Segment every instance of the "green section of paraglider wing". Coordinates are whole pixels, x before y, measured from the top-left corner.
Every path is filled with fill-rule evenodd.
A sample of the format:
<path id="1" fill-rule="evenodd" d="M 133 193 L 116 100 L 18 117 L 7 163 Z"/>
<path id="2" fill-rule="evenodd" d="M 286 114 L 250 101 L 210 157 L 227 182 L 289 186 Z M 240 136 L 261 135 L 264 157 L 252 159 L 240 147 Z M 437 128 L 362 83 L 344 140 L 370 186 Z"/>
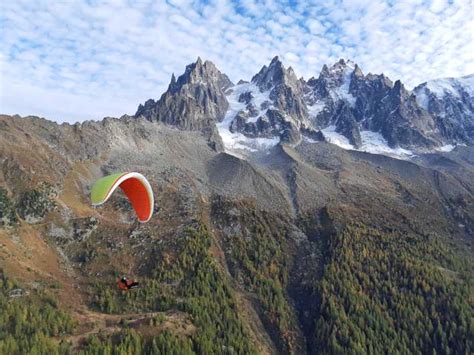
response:
<path id="1" fill-rule="evenodd" d="M 128 173 L 117 173 L 115 174 L 109 175 L 100 179 L 96 181 L 92 188 L 91 193 L 91 200 L 93 205 L 98 205 L 104 203 L 107 196 L 112 187 L 116 183 L 119 178 Z"/>

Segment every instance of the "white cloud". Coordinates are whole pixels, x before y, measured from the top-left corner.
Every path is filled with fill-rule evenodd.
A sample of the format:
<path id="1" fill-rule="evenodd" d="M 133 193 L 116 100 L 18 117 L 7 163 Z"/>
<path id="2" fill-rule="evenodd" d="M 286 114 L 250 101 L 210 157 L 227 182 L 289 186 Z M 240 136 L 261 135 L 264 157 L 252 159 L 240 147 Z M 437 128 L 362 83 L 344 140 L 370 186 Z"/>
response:
<path id="1" fill-rule="evenodd" d="M 288 51 L 285 55 L 285 59 L 290 62 L 295 63 L 295 62 L 299 62 L 299 58 L 296 54 L 289 52 Z"/>
<path id="2" fill-rule="evenodd" d="M 409 89 L 420 82 L 439 77 L 467 75 L 474 72 L 472 4 L 470 0 L 438 1 L 385 1 L 377 0 L 325 1 L 321 5 L 303 1 L 291 7 L 286 1 L 266 0 L 244 0 L 239 3 L 221 0 L 201 2 L 197 0 L 162 0 L 158 1 L 57 2 L 0 1 L 0 24 L 2 31 L 0 54 L 0 113 L 37 114 L 60 121 L 95 119 L 110 115 L 133 114 L 138 104 L 151 97 L 157 99 L 167 87 L 171 73 L 181 74 L 185 66 L 200 56 L 213 62 L 233 80 L 248 79 L 277 54 L 301 76 L 307 78 L 318 75 L 323 64 L 331 64 L 341 57 L 354 59 L 365 72 L 384 73 L 395 80 L 400 78 Z"/>

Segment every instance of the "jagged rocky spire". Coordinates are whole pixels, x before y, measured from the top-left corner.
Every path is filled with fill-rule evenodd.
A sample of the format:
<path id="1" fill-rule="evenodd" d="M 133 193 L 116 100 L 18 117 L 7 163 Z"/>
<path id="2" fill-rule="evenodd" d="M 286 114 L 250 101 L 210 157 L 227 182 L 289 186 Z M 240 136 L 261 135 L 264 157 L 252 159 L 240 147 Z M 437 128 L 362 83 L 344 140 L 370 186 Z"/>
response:
<path id="1" fill-rule="evenodd" d="M 229 78 L 218 70 L 212 62 L 208 61 L 203 62 L 199 56 L 195 62 L 187 66 L 184 73 L 176 79 L 173 73 L 168 89 L 157 102 L 149 99 L 144 105 L 140 105 L 135 115 L 137 117 L 144 117 L 151 121 L 159 121 L 174 125 L 180 128 L 194 130 L 211 129 L 215 126 L 215 122 L 222 120 L 227 109 L 228 105 L 224 92 L 227 88 L 233 85 Z"/>
<path id="2" fill-rule="evenodd" d="M 286 68 L 276 55 L 268 65 L 264 65 L 250 82 L 240 81 L 237 86 L 233 85 L 227 76 L 219 71 L 212 62 L 197 58 L 196 62 L 189 64 L 182 75 L 177 78 L 172 74 L 168 89 L 158 101 L 150 100 L 139 106 L 135 116 L 174 125 L 182 129 L 216 131 L 216 124 L 223 120 L 229 107 L 229 101 L 240 103 L 233 108 L 228 127 L 232 132 L 238 131 L 249 137 L 260 137 L 271 138 L 277 136 L 284 141 L 295 143 L 301 138 L 301 134 L 320 137 L 316 131 L 330 127 L 347 138 L 354 147 L 362 146 L 362 132 L 369 131 L 382 135 L 392 147 L 419 148 L 430 148 L 444 144 L 474 141 L 474 106 L 472 77 L 461 82 L 447 81 L 437 85 L 422 84 L 412 92 L 408 91 L 400 80 L 394 83 L 383 74 L 365 74 L 357 64 L 349 60 L 341 59 L 330 66 L 324 65 L 318 75 L 306 81 L 302 78 L 298 79 L 292 67 Z M 441 93 L 439 87 L 451 89 Z M 238 92 L 237 97 L 226 96 Z M 462 89 L 470 85 L 471 89 Z"/>

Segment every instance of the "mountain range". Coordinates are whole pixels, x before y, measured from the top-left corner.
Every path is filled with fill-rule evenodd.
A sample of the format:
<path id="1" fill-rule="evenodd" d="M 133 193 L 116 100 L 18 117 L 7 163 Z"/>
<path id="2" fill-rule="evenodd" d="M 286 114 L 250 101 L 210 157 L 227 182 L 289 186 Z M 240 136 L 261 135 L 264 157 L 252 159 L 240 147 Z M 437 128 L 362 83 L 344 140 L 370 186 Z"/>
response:
<path id="1" fill-rule="evenodd" d="M 303 139 L 332 141 L 346 147 L 365 150 L 375 143 L 390 152 L 408 155 L 440 149 L 448 149 L 461 144 L 472 144 L 474 137 L 473 128 L 474 106 L 474 75 L 457 79 L 442 79 L 424 83 L 409 92 L 400 81 L 393 82 L 383 74 L 364 74 L 357 64 L 342 59 L 330 67 L 324 66 L 317 78 L 298 79 L 292 68 L 286 68 L 276 56 L 268 66 L 264 66 L 249 82 L 241 81 L 235 85 L 209 61 L 203 63 L 201 59 L 186 67 L 186 72 L 177 79 L 173 76 L 168 89 L 158 101 L 149 100 L 138 108 L 135 117 L 144 117 L 149 120 L 164 122 L 184 129 L 205 130 L 215 134 L 216 127 L 228 148 L 243 145 L 251 149 L 261 144 L 274 145 L 280 141 L 295 144 Z M 216 136 L 216 144 L 220 143 Z"/>
<path id="2" fill-rule="evenodd" d="M 59 124 L 43 118 L 0 115 L 0 337 L 0 353 L 107 353 L 113 351 L 129 353 L 229 354 L 424 353 L 470 353 L 473 348 L 474 164 L 474 76 L 430 81 L 411 90 L 381 74 L 366 74 L 352 61 L 341 60 L 330 67 L 324 66 L 318 77 L 304 80 L 276 57 L 248 81 L 233 82 L 212 63 L 198 58 L 177 79 L 173 74 L 166 93 L 139 105 L 135 115 L 72 124 Z M 148 177 L 155 195 L 154 216 L 146 225 L 137 222 L 126 197 L 117 192 L 102 208 L 92 208 L 89 198 L 92 184 L 103 175 L 134 170 Z M 120 274 L 139 280 L 141 288 L 127 293 L 117 290 L 116 281 Z"/>

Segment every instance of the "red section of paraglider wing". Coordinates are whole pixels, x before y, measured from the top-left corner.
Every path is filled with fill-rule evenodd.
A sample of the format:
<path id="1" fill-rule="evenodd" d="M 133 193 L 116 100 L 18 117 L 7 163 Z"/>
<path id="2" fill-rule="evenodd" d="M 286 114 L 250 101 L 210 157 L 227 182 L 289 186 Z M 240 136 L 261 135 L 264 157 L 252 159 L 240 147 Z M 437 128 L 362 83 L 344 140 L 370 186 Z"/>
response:
<path id="1" fill-rule="evenodd" d="M 150 208 L 151 204 L 150 198 L 147 190 L 143 184 L 139 179 L 135 178 L 131 178 L 124 181 L 120 184 L 120 187 L 127 196 L 131 203 L 136 213 L 139 220 L 144 221 L 148 220 L 151 212 Z"/>

